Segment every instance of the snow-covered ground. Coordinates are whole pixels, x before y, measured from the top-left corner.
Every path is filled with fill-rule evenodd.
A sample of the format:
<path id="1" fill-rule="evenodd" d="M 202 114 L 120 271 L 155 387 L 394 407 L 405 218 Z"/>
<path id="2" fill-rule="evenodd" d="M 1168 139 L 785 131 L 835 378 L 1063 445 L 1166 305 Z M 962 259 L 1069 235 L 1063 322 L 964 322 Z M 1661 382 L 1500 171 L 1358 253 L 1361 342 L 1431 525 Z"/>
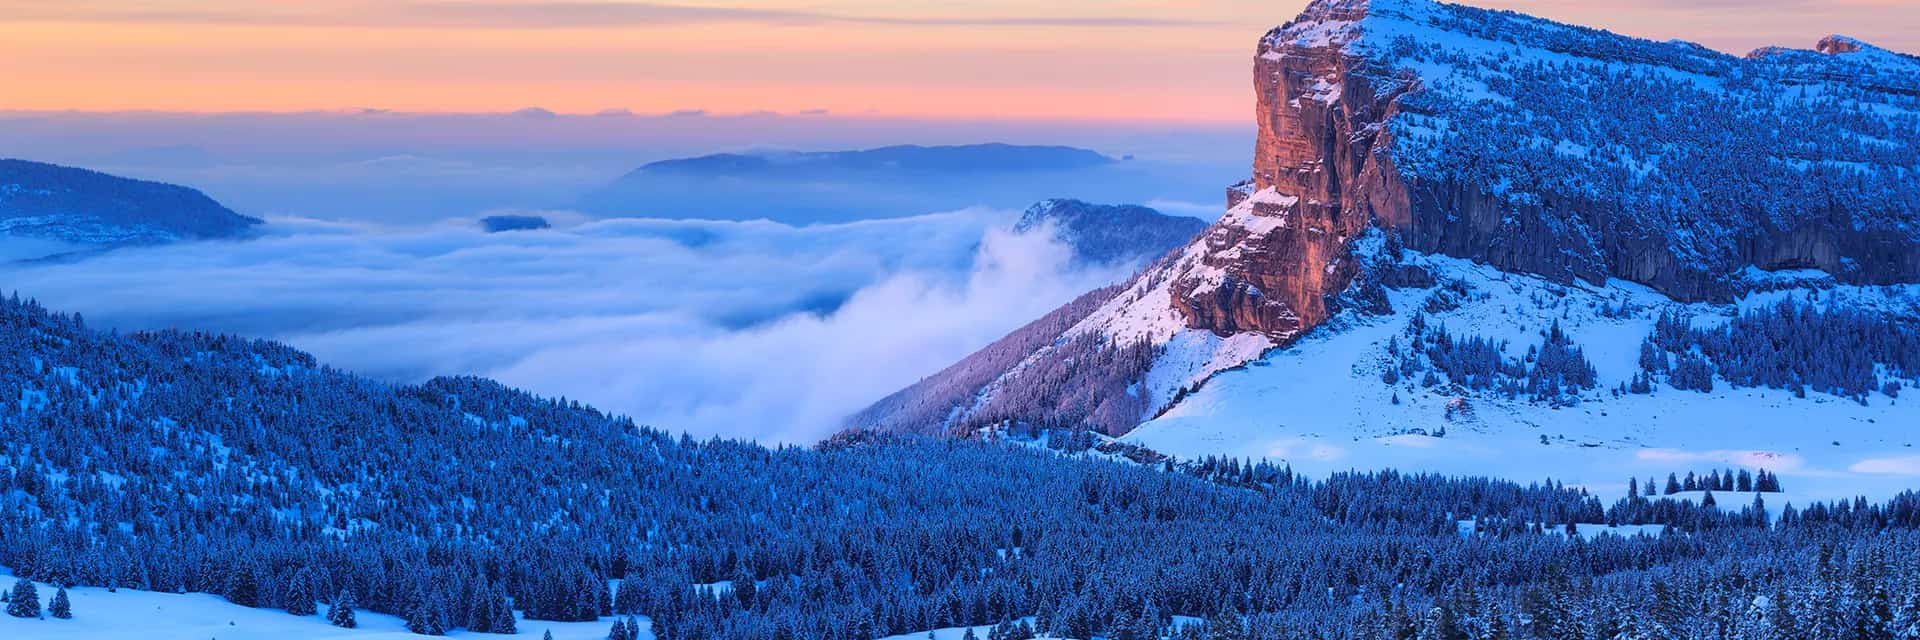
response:
<path id="1" fill-rule="evenodd" d="M 967 631 L 971 628 L 977 640 L 987 640 L 994 625 L 983 625 L 972 627 L 950 627 L 885 637 L 878 640 L 963 640 Z M 1033 623 L 1033 618 L 1029 617 L 1021 619 L 1029 624 Z"/>
<path id="2" fill-rule="evenodd" d="M 978 640 L 988 640 L 992 625 L 971 627 L 950 627 L 885 637 L 878 640 L 964 640 L 966 631 L 971 629 Z M 1203 624 L 1203 620 L 1196 617 L 1175 615 L 1171 617 L 1171 627 L 1176 629 Z M 1073 640 L 1043 634 L 1037 640 Z M 1034 622 L 1033 616 L 1019 619 L 1030 625 Z"/>
<path id="3" fill-rule="evenodd" d="M 1591 360 L 1599 376 L 1599 390 L 1587 392 L 1579 405 L 1563 408 L 1479 395 L 1466 396 L 1472 414 L 1449 419 L 1446 407 L 1460 397 L 1407 379 L 1392 387 L 1381 381 L 1389 338 L 1403 332 L 1432 290 L 1391 291 L 1395 314 L 1385 317 L 1342 316 L 1287 348 L 1274 351 L 1244 368 L 1221 372 L 1175 407 L 1122 439 L 1185 459 L 1214 455 L 1272 459 L 1311 474 L 1386 468 L 1507 477 L 1524 481 L 1551 478 L 1584 487 L 1609 500 L 1625 495 L 1627 480 L 1730 468 L 1766 469 L 1777 473 L 1796 504 L 1861 495 L 1880 499 L 1920 484 L 1920 401 L 1870 394 L 1866 404 L 1815 392 L 1801 399 L 1784 390 L 1730 387 L 1722 380 L 1710 394 L 1659 387 L 1655 394 L 1616 396 L 1610 391 L 1638 371 L 1638 349 L 1662 309 L 1679 304 L 1632 283 L 1567 287 L 1450 258 L 1423 256 L 1443 282 L 1456 278 L 1471 287 L 1461 307 L 1426 316 L 1455 334 L 1508 340 L 1508 355 L 1519 357 L 1556 319 Z M 1829 287 L 1769 291 L 1749 296 L 1735 305 L 1686 305 L 1697 323 L 1722 322 L 1739 308 L 1771 303 L 1783 297 L 1816 295 L 1824 303 L 1899 309 L 1911 314 L 1920 304 L 1920 287 Z M 1628 314 L 1601 313 L 1628 303 Z M 1740 500 L 1716 496 L 1735 508 Z"/>
<path id="4" fill-rule="evenodd" d="M 1604 536 L 1611 535 L 1623 537 L 1664 535 L 1667 531 L 1667 526 L 1662 524 L 1618 525 L 1611 526 L 1602 524 L 1575 524 L 1575 534 L 1584 540 L 1591 541 Z M 1467 536 L 1477 534 L 1477 523 L 1471 519 L 1456 522 L 1460 535 Z M 1567 532 L 1564 524 L 1545 524 L 1542 530 L 1548 534 L 1566 536 Z"/>
<path id="5" fill-rule="evenodd" d="M 288 640 L 327 639 L 380 640 L 424 638 L 407 631 L 403 620 L 398 617 L 356 610 L 357 629 L 344 629 L 327 624 L 324 603 L 318 616 L 294 616 L 277 609 L 257 609 L 238 606 L 212 594 L 175 594 L 121 589 L 112 593 L 103 588 L 69 588 L 73 619 L 23 619 L 0 615 L 0 638 L 26 640 Z M 519 637 L 537 639 L 549 631 L 555 640 L 604 640 L 615 618 L 592 622 L 518 621 Z M 54 586 L 36 582 L 43 610 L 55 592 Z M 508 636 L 453 631 L 449 637 L 500 638 Z M 16 580 L 10 572 L 0 571 L 0 588 L 10 588 Z M 650 629 L 640 635 L 641 640 L 653 640 Z"/>

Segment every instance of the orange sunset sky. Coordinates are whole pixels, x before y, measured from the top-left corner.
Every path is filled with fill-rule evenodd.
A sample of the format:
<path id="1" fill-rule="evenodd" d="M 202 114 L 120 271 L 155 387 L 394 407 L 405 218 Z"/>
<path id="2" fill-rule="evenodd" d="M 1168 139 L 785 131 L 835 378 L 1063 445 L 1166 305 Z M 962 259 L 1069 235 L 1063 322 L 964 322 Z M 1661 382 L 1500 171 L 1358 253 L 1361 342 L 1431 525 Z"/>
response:
<path id="1" fill-rule="evenodd" d="M 623 109 L 645 114 L 697 108 L 715 113 L 829 111 L 833 114 L 944 118 L 1134 120 L 1229 122 L 1245 119 L 1250 53 L 1259 34 L 1299 12 L 1305 0 L 1070 0 L 1046 2 L 1027 0 L 718 0 L 672 4 L 599 0 L 305 0 L 0 0 L 0 110 L 294 111 L 369 108 L 435 112 L 494 112 L 536 106 L 567 114 Z M 1469 4 L 1512 9 L 1646 37 L 1690 39 L 1733 53 L 1772 43 L 1809 48 L 1822 34 L 1845 33 L 1897 50 L 1920 51 L 1920 0 L 1475 0 Z"/>

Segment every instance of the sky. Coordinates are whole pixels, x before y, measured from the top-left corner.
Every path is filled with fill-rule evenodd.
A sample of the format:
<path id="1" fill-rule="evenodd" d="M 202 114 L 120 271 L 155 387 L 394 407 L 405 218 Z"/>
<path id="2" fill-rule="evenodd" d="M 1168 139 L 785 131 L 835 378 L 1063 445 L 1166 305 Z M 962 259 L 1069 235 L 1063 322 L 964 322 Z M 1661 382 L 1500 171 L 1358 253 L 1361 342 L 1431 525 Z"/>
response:
<path id="1" fill-rule="evenodd" d="M 418 112 L 491 113 L 533 108 L 563 113 L 767 112 L 865 117 L 1219 123 L 1244 121 L 1250 108 L 1247 63 L 1259 34 L 1298 13 L 1302 0 L 930 0 L 684 0 L 668 3 L 605 0 L 307 0 L 299 3 L 246 0 L 0 0 L 0 110 L 142 110 L 204 112 L 384 109 Z M 1657 39 L 1684 38 L 1737 54 L 1765 44 L 1810 47 L 1821 35 L 1843 33 L 1898 50 L 1920 51 L 1920 3 L 1909 0 L 1479 0 L 1473 2 Z"/>

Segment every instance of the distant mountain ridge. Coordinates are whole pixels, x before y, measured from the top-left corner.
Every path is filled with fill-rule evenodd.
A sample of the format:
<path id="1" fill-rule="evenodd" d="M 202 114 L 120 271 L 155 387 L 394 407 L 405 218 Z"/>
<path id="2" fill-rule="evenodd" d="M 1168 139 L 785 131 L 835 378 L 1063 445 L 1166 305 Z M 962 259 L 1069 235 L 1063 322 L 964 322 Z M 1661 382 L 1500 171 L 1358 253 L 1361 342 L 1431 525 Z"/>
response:
<path id="1" fill-rule="evenodd" d="M 985 144 L 938 146 L 898 145 L 862 150 L 818 152 L 725 153 L 649 163 L 629 174 L 629 178 L 641 175 L 666 173 L 749 178 L 766 178 L 769 172 L 804 174 L 816 171 L 856 170 L 861 171 L 1011 172 L 1073 169 L 1106 165 L 1116 161 L 1094 151 L 1064 146 Z"/>
<path id="2" fill-rule="evenodd" d="M 1065 146 L 990 143 L 940 146 L 899 145 L 860 150 L 795 152 L 787 151 L 724 153 L 651 162 L 582 197 L 575 208 L 595 216 L 723 219 L 740 220 L 763 218 L 790 224 L 835 223 L 866 219 L 903 217 L 975 207 L 1015 209 L 1045 198 L 1062 196 L 1113 201 L 1145 201 L 1188 192 L 1183 178 L 1166 176 L 1166 165 L 1151 168 L 1086 149 Z"/>
<path id="3" fill-rule="evenodd" d="M 165 243 L 179 240 L 225 238 L 241 235 L 262 221 L 233 212 L 197 190 L 176 185 L 125 178 L 89 170 L 15 159 L 0 159 L 0 234 L 58 241 L 81 245 L 104 246 Z"/>
<path id="4" fill-rule="evenodd" d="M 1057 238 L 1075 249 L 1077 260 L 1082 263 L 1111 265 L 1146 262 L 1184 244 L 1207 227 L 1207 222 L 1197 218 L 1167 215 L 1151 208 L 1137 205 L 1100 205 L 1072 199 L 1048 199 L 1035 204 L 1027 209 L 1012 229 L 1018 234 L 1050 228 Z"/>

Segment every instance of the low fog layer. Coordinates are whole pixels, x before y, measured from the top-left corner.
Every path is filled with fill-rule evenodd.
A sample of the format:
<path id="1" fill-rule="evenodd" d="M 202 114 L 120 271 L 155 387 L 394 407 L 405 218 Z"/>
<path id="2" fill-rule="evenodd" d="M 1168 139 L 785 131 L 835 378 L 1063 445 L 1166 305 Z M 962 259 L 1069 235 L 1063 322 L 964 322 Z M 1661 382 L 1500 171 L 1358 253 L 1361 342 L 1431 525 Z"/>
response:
<path id="1" fill-rule="evenodd" d="M 435 375 L 476 373 L 543 394 L 575 398 L 665 429 L 806 444 L 836 429 L 840 417 L 955 360 L 1078 294 L 1126 275 L 1120 271 L 1071 268 L 1070 250 L 1043 234 L 1014 235 L 1004 231 L 1012 212 L 969 210 L 901 219 L 800 227 L 767 222 L 713 222 L 628 219 L 589 221 L 550 211 L 555 229 L 488 234 L 470 219 L 400 226 L 271 218 L 259 239 L 120 250 L 69 263 L 0 266 L 0 281 L 57 309 L 84 313 L 91 324 L 128 329 L 175 327 L 223 331 L 285 340 L 336 366 L 391 380 L 416 381 Z"/>

